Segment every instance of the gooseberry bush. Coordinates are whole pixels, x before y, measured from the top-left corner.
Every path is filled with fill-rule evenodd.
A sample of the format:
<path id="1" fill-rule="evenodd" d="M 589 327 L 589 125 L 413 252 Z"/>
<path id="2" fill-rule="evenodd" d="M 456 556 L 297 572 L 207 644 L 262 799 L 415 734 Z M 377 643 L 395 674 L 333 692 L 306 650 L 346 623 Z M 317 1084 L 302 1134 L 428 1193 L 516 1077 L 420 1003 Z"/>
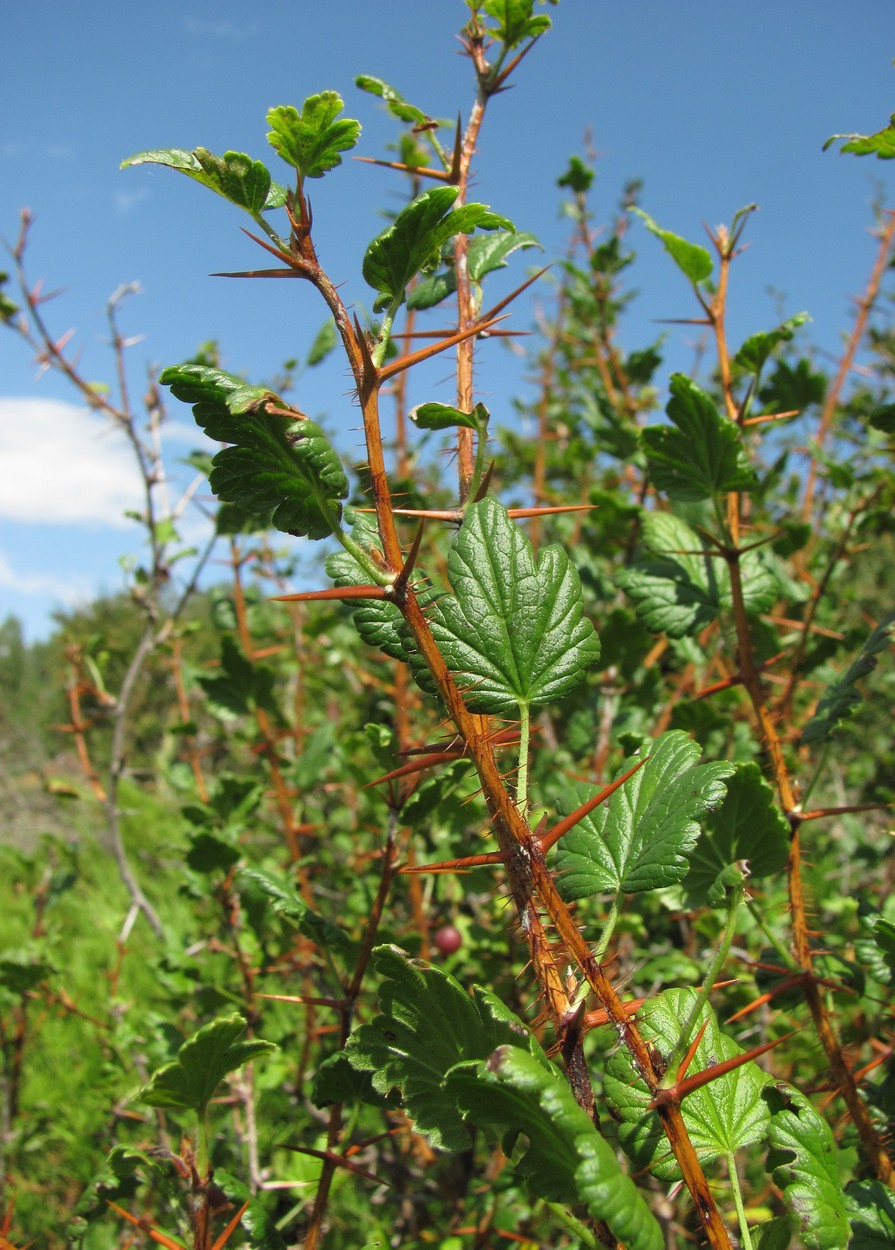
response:
<path id="1" fill-rule="evenodd" d="M 243 153 L 159 148 L 124 161 L 173 168 L 244 212 L 264 260 L 237 280 L 293 279 L 327 319 L 307 345 L 306 366 L 340 353 L 363 426 L 365 461 L 348 469 L 323 428 L 299 407 L 300 378 L 253 382 L 223 369 L 213 345 L 163 371 L 146 398 L 150 432 L 180 402 L 221 450 L 193 457 L 217 501 L 216 541 L 230 545 L 231 584 L 197 591 L 204 560 L 179 546 L 176 513 L 158 510 L 160 462 L 133 411 L 84 383 L 49 331 L 24 273 L 26 228 L 14 250 L 25 311 L 4 297 L 3 318 L 128 433 L 144 472 L 148 561 L 134 581 L 137 638 L 123 660 L 102 636 L 69 642 L 68 726 L 103 821 L 98 844 L 117 864 L 127 918 L 97 962 L 103 987 L 73 981 L 64 950 L 90 877 L 69 845 L 9 860 L 23 908 L 17 948 L 3 961 L 4 1177 L 19 1195 L 3 1226 L 7 1240 L 51 1210 L 46 1244 L 224 1247 L 564 1245 L 652 1250 L 692 1244 L 771 1250 L 895 1245 L 889 1063 L 895 932 L 885 808 L 893 793 L 888 658 L 895 618 L 884 571 L 892 557 L 894 341 L 886 319 L 895 216 L 880 221 L 879 256 L 838 368 L 828 376 L 801 344 L 805 313 L 731 345 L 725 331 L 729 279 L 752 213 L 743 208 L 702 247 L 663 229 L 629 196 L 602 232 L 593 225 L 591 164 L 575 156 L 560 182 L 572 233 L 567 257 L 498 296 L 494 284 L 538 247 L 520 211 L 499 212 L 467 194 L 475 146 L 495 100 L 551 25 L 535 0 L 469 0 L 461 38 L 476 90 L 466 125 L 447 126 L 373 76 L 356 79 L 400 127 L 391 167 L 408 200 L 366 250 L 356 281 L 336 286 L 316 251 L 310 189 L 357 147 L 361 129 L 334 90 L 270 110 L 265 121 L 278 175 Z M 701 378 L 662 375 L 661 341 L 627 353 L 619 344 L 632 228 L 680 271 L 681 313 L 704 326 L 714 359 Z M 515 298 L 536 281 L 550 293 L 516 425 L 495 433 L 476 389 L 476 355 L 499 348 Z M 46 1129 L 46 1063 L 65 1045 L 92 1056 L 89 1101 L 70 1143 Z M 457 387 L 450 403 L 411 393 L 431 358 L 452 359 Z M 290 589 L 295 550 L 322 541 L 316 589 Z M 839 138 L 850 153 L 891 156 L 892 131 Z M 53 1188 L 50 1172 L 71 1167 L 91 1163 L 74 1201 Z M 439 448 L 453 449 L 454 482 L 437 469 Z M 161 691 L 172 695 L 150 727 L 145 710 Z M 858 350 L 869 357 L 859 384 L 847 383 Z M 172 601 L 171 567 L 191 570 Z M 49 1169 L 24 1164 L 40 1148 Z"/>

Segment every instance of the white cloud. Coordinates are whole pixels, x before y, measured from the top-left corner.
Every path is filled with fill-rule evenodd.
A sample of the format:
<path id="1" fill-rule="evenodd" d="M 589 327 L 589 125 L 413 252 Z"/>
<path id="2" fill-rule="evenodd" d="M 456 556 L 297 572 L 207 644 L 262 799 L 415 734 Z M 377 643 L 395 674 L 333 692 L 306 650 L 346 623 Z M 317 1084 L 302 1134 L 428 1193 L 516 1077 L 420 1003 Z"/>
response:
<path id="1" fill-rule="evenodd" d="M 90 579 L 84 576 L 69 577 L 67 581 L 58 576 L 36 573 L 21 573 L 15 570 L 3 552 L 0 550 L 0 587 L 22 595 L 52 596 L 56 600 L 62 602 L 69 606 L 89 600 L 95 588 Z"/>
<path id="2" fill-rule="evenodd" d="M 113 196 L 115 211 L 122 216 L 127 215 L 143 201 L 149 197 L 149 191 L 145 188 L 140 188 L 134 191 L 127 191 L 117 190 Z"/>
<path id="3" fill-rule="evenodd" d="M 99 414 L 58 401 L 29 398 L 0 398 L 0 517 L 17 522 L 87 525 L 122 528 L 133 524 L 123 516 L 124 510 L 141 508 L 141 482 L 131 449 L 121 431 L 115 430 Z"/>

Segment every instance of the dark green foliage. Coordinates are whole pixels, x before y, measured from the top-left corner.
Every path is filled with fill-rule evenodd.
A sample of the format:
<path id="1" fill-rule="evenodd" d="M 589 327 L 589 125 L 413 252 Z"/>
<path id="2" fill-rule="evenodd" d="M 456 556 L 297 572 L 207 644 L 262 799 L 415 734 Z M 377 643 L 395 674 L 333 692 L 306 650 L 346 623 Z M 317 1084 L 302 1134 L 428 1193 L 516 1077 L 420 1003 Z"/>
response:
<path id="1" fill-rule="evenodd" d="M 244 153 L 159 149 L 129 159 L 180 171 L 249 214 L 325 317 L 270 386 L 222 371 L 214 343 L 160 377 L 221 450 L 191 457 L 217 498 L 216 533 L 228 542 L 228 583 L 197 592 L 171 517 L 145 510 L 146 556 L 126 594 L 62 616 L 49 642 L 28 648 L 14 619 L 0 625 L 0 728 L 7 835 L 0 849 L 0 1180 L 17 1207 L 3 1244 L 117 1250 L 141 1229 L 171 1247 L 428 1246 L 462 1250 L 468 1241 L 659 1250 L 671 1238 L 725 1248 L 730 1241 L 763 1250 L 890 1246 L 895 1210 L 882 1183 L 895 1117 L 888 1059 L 895 943 L 889 816 L 866 806 L 895 799 L 891 647 L 893 331 L 882 299 L 853 391 L 796 335 L 805 313 L 734 345 L 725 341 L 727 277 L 751 208 L 711 234 L 714 253 L 665 230 L 637 207 L 634 183 L 608 223 L 591 219 L 592 165 L 574 156 L 562 178 L 571 247 L 552 272 L 554 311 L 543 297 L 520 426 L 494 434 L 473 371 L 495 334 L 461 343 L 457 393 L 417 393 L 399 319 L 440 353 L 489 306 L 491 277 L 537 241 L 467 194 L 483 111 L 551 23 L 534 0 L 467 0 L 462 41 L 475 70 L 475 121 L 459 134 L 369 74 L 356 81 L 403 128 L 395 147 L 413 190 L 339 291 L 318 265 L 304 184 L 338 167 L 361 133 L 333 90 L 268 112 L 269 142 L 294 173 L 289 192 Z M 719 352 L 697 378 L 673 374 L 664 418 L 663 339 L 622 349 L 632 209 L 682 272 L 683 317 L 709 323 Z M 302 371 L 342 349 L 368 442 L 353 487 L 324 431 L 287 400 Z M 352 315 L 364 279 L 384 317 L 363 336 Z M 888 157 L 892 130 L 846 138 L 845 150 Z M 434 448 L 458 443 L 459 481 L 441 480 Z M 308 571 L 297 536 L 340 544 Z M 21 310 L 1 295 L 0 319 L 15 330 Z M 597 805 L 609 778 L 632 775 Z M 797 409 L 797 425 L 762 420 Z"/>

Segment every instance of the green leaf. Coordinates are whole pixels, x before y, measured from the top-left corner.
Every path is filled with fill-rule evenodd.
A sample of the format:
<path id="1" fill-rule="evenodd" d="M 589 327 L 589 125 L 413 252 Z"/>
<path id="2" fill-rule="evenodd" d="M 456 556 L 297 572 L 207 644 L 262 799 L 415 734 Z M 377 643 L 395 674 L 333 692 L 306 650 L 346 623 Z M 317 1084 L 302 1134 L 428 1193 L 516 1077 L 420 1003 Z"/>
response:
<path id="1" fill-rule="evenodd" d="M 535 39 L 551 27 L 551 19 L 545 15 L 533 15 L 533 0 L 484 0 L 484 10 L 498 25 L 489 32 L 504 44 L 508 51 L 527 39 Z"/>
<path id="2" fill-rule="evenodd" d="M 751 1060 L 686 1095 L 682 1103 L 683 1117 L 700 1162 L 705 1165 L 760 1141 L 766 1135 L 771 1115 L 762 1094 L 770 1078 Z M 629 1053 L 622 1047 L 609 1059 L 604 1079 L 604 1093 L 613 1116 L 619 1121 L 619 1142 L 638 1168 L 649 1167 L 653 1175 L 666 1182 L 680 1179 L 680 1168 L 670 1151 L 656 1111 L 649 1110 L 650 1091 L 633 1066 Z M 638 1027 L 645 1041 L 667 1059 L 679 1040 L 681 1022 L 688 1018 L 697 998 L 694 990 L 667 990 L 637 1010 Z M 708 1025 L 687 1073 L 689 1077 L 742 1053 L 741 1047 L 720 1031 L 713 1011 L 705 1004 L 697 1022 L 697 1029 L 708 1019 Z"/>
<path id="3" fill-rule="evenodd" d="M 453 977 L 423 961 L 412 959 L 394 946 L 381 946 L 374 951 L 374 966 L 383 979 L 379 991 L 380 1017 L 354 1031 L 345 1050 L 355 1069 L 372 1072 L 373 1087 L 385 1096 L 394 1088 L 400 1089 L 404 1107 L 418 1132 L 439 1149 L 458 1151 L 468 1150 L 472 1140 L 453 1099 L 441 1085 L 446 1074 L 456 1063 L 487 1059 L 498 1046 L 507 1045 L 537 1051 L 539 1063 L 548 1064 L 533 1036 L 492 993 L 477 986 L 471 998 Z"/>
<path id="4" fill-rule="evenodd" d="M 895 434 L 895 403 L 880 404 L 872 410 L 869 417 L 869 424 L 874 428 L 884 433 Z"/>
<path id="5" fill-rule="evenodd" d="M 207 832 L 201 832 L 191 836 L 189 848 L 185 856 L 187 865 L 196 872 L 202 873 L 227 872 L 241 857 L 242 853 L 240 847 L 224 837 Z"/>
<path id="6" fill-rule="evenodd" d="M 895 1243 L 895 1194 L 878 1180 L 870 1179 L 851 1183 L 845 1191 L 846 1210 L 848 1215 L 852 1239 L 848 1244 L 850 1250 L 891 1250 Z"/>
<path id="7" fill-rule="evenodd" d="M 259 708 L 275 713 L 273 689 L 276 680 L 274 670 L 266 666 L 248 660 L 231 637 L 223 636 L 219 666 L 213 674 L 202 676 L 198 679 L 206 697 L 209 708 L 216 716 L 225 721 L 232 721 Z"/>
<path id="8" fill-rule="evenodd" d="M 306 366 L 313 367 L 320 363 L 334 350 L 338 343 L 338 333 L 334 321 L 328 318 L 323 324 L 313 340 L 306 359 Z"/>
<path id="9" fill-rule="evenodd" d="M 738 428 L 734 422 L 720 416 L 710 398 L 684 374 L 673 374 L 670 382 L 671 398 L 665 411 L 675 426 L 650 426 L 641 432 L 652 483 L 674 500 L 696 502 L 730 491 L 748 491 L 758 484 L 748 460 Z"/>
<path id="10" fill-rule="evenodd" d="M 684 885 L 688 906 L 723 906 L 726 894 L 721 878 L 730 866 L 742 860 L 748 861 L 748 875 L 753 879 L 775 875 L 785 867 L 788 857 L 790 833 L 789 824 L 776 802 L 773 788 L 765 781 L 758 763 L 738 764 L 726 783 L 727 792 L 722 804 L 707 820 L 704 834 L 690 856 L 690 866 Z"/>
<path id="11" fill-rule="evenodd" d="M 509 230 L 496 230 L 491 233 L 476 236 L 470 240 L 468 249 L 467 266 L 470 279 L 479 283 L 490 273 L 507 267 L 507 258 L 518 250 L 533 248 L 543 249 L 536 237 L 529 233 Z"/>
<path id="12" fill-rule="evenodd" d="M 431 118 L 423 111 L 408 103 L 400 93 L 384 81 L 376 77 L 368 75 L 360 75 L 355 78 L 355 85 L 362 90 L 381 98 L 387 106 L 390 112 L 400 121 L 416 126 L 425 125 L 431 122 Z"/>
<path id="13" fill-rule="evenodd" d="M 542 246 L 532 234 L 502 230 L 484 235 L 475 235 L 468 244 L 467 267 L 470 278 L 479 284 L 491 272 L 506 267 L 506 259 L 517 250 Z M 453 266 L 453 257 L 443 253 L 441 259 L 446 267 L 416 283 L 407 295 L 407 306 L 411 309 L 420 310 L 433 307 L 456 291 L 456 276 Z"/>
<path id="14" fill-rule="evenodd" d="M 258 869 L 243 869 L 238 874 L 238 882 L 241 893 L 262 895 L 274 911 L 290 920 L 301 933 L 323 949 L 349 952 L 354 949 L 354 943 L 340 927 L 315 911 L 289 886 L 283 884 L 270 874 Z"/>
<path id="15" fill-rule="evenodd" d="M 408 292 L 406 301 L 408 309 L 415 310 L 424 310 L 435 306 L 456 291 L 456 276 L 452 265 L 447 268 L 422 279 L 415 284 Z"/>
<path id="16" fill-rule="evenodd" d="M 642 540 L 647 553 L 634 566 L 618 573 L 617 580 L 633 602 L 638 616 L 650 630 L 677 638 L 693 636 L 732 607 L 729 571 L 720 556 L 704 551 L 705 543 L 684 521 L 670 513 L 650 512 L 643 517 Z M 740 567 L 746 611 L 753 614 L 769 610 L 776 600 L 777 583 L 758 550 L 752 550 L 741 556 Z"/>
<path id="17" fill-rule="evenodd" d="M 568 1205 L 583 1203 L 592 1219 L 604 1221 L 629 1250 L 661 1250 L 666 1243 L 659 1225 L 629 1176 L 623 1172 L 613 1151 L 574 1099 L 568 1084 L 553 1065 L 545 1065 L 518 1047 L 504 1046 L 496 1049 L 487 1062 L 458 1066 L 446 1077 L 445 1088 L 467 1120 L 502 1134 L 524 1132 L 528 1150 L 514 1166 L 534 1196 Z"/>
<path id="18" fill-rule="evenodd" d="M 448 559 L 448 571 L 454 594 L 440 597 L 428 611 L 430 628 L 472 711 L 496 714 L 552 703 L 575 689 L 599 657 L 599 642 L 592 625 L 583 615 L 583 599 L 578 575 L 565 552 L 556 545 L 544 548 L 536 562 L 529 539 L 494 499 L 486 499 L 469 507 Z M 417 678 L 427 684 L 417 665 Z"/>
<path id="19" fill-rule="evenodd" d="M 0 986 L 17 996 L 21 996 L 34 989 L 55 970 L 49 962 L 34 957 L 24 952 L 7 951 L 0 961 Z"/>
<path id="20" fill-rule="evenodd" d="M 271 129 L 267 137 L 270 144 L 286 163 L 296 168 L 301 178 L 320 178 L 329 170 L 341 164 L 341 153 L 356 146 L 361 130 L 360 123 L 352 119 L 338 117 L 344 105 L 340 96 L 335 91 L 326 91 L 305 100 L 300 114 L 293 106 L 278 106 L 269 111 L 266 119 Z"/>
<path id="21" fill-rule="evenodd" d="M 286 532 L 315 539 L 331 535 L 341 522 L 341 502 L 348 494 L 348 482 L 337 455 L 321 429 L 311 420 L 286 420 L 275 411 L 282 402 L 265 388 L 248 386 L 237 377 L 207 366 L 186 364 L 165 369 L 159 380 L 179 399 L 193 405 L 194 418 L 213 440 L 234 444 L 215 455 L 209 483 L 217 498 L 254 514 L 272 514 L 273 525 Z"/>
<path id="22" fill-rule="evenodd" d="M 394 659 L 408 661 L 410 641 L 401 612 L 395 603 L 385 600 L 360 601 L 352 611 L 353 621 L 361 637 L 368 645 L 379 649 Z M 342 549 L 330 555 L 325 562 L 326 571 L 337 587 L 369 584 L 369 576 L 350 553 Z M 360 513 L 353 513 L 352 539 L 367 552 L 378 549 L 379 537 L 375 523 Z M 424 587 L 417 592 L 418 601 L 425 607 L 439 596 L 437 591 Z"/>
<path id="23" fill-rule="evenodd" d="M 278 1049 L 273 1043 L 260 1040 L 240 1040 L 245 1032 L 246 1022 L 242 1016 L 235 1014 L 206 1025 L 180 1047 L 176 1060 L 159 1069 L 137 1096 L 138 1100 L 149 1105 L 194 1110 L 201 1118 L 223 1079 L 258 1055 Z"/>
<path id="24" fill-rule="evenodd" d="M 694 285 L 706 280 L 712 273 L 713 263 L 709 252 L 701 246 L 692 244 L 681 237 L 663 229 L 646 213 L 634 205 L 628 210 L 636 213 L 643 221 L 649 231 L 659 238 L 680 269 Z"/>
<path id="25" fill-rule="evenodd" d="M 164 166 L 183 173 L 249 213 L 257 220 L 262 211 L 281 206 L 285 203 L 286 193 L 285 188 L 272 181 L 270 173 L 264 165 L 243 153 L 229 151 L 220 157 L 201 147 L 190 151 L 178 149 L 149 150 L 137 154 L 122 162 L 121 169 L 149 163 Z"/>
<path id="26" fill-rule="evenodd" d="M 770 1148 L 768 1163 L 775 1184 L 782 1190 L 784 1203 L 806 1250 L 839 1250 L 849 1244 L 849 1229 L 845 1198 L 840 1182 L 836 1145 L 829 1126 L 800 1092 L 782 1081 L 765 1089 L 765 1101 L 772 1113 L 768 1137 Z"/>
<path id="27" fill-rule="evenodd" d="M 725 779 L 734 773 L 734 765 L 724 762 L 698 764 L 702 749 L 682 730 L 664 732 L 654 743 L 643 745 L 650 755 L 645 765 L 561 840 L 557 853 L 557 874 L 561 892 L 567 901 L 608 893 L 634 893 L 663 888 L 682 881 L 688 872 L 691 852 L 700 834 L 700 820 L 721 805 L 725 794 Z M 596 795 L 597 786 L 579 785 L 560 802 L 565 815 Z M 621 775 L 637 764 L 640 752 L 623 763 L 617 775 Z"/>
<path id="28" fill-rule="evenodd" d="M 760 332 L 752 335 L 744 342 L 734 357 L 733 364 L 736 371 L 759 376 L 767 360 L 778 345 L 792 340 L 796 329 L 811 320 L 806 311 L 795 315 L 770 332 Z"/>
<path id="29" fill-rule="evenodd" d="M 469 234 L 478 228 L 488 230 L 502 229 L 512 231 L 514 227 L 509 220 L 492 212 L 483 204 L 466 204 L 452 211 L 459 189 L 443 185 L 424 192 L 400 212 L 392 224 L 369 245 L 363 263 L 363 277 L 378 293 L 374 308 L 379 310 L 404 299 L 407 286 L 414 275 L 437 264 L 444 244 L 459 233 Z"/>
<path id="30" fill-rule="evenodd" d="M 240 1221 L 240 1229 L 248 1234 L 248 1243 L 252 1250 L 288 1250 L 287 1243 L 277 1229 L 275 1215 L 267 1210 L 260 1199 L 253 1193 L 242 1179 L 233 1175 L 223 1168 L 215 1168 L 214 1182 L 223 1192 L 230 1201 L 233 1208 L 242 1207 L 244 1203 L 248 1203 Z"/>
<path id="31" fill-rule="evenodd" d="M 887 649 L 895 637 L 895 611 L 877 625 L 842 678 L 829 687 L 821 699 L 813 716 L 804 729 L 801 740 L 805 745 L 829 742 L 842 722 L 851 716 L 862 699 L 862 694 L 856 687 L 858 682 L 876 668 L 878 655 Z"/>
<path id="32" fill-rule="evenodd" d="M 767 1221 L 755 1229 L 751 1229 L 753 1250 L 788 1250 L 791 1242 L 792 1232 L 788 1218 L 781 1216 Z"/>
<path id="33" fill-rule="evenodd" d="M 460 427 L 484 431 L 487 427 L 489 413 L 483 404 L 477 404 L 472 413 L 466 413 L 452 406 L 434 402 L 419 404 L 409 412 L 410 418 L 419 429 L 438 430 Z"/>
<path id="34" fill-rule="evenodd" d="M 895 114 L 892 114 L 888 127 L 871 135 L 852 134 L 848 135 L 840 134 L 834 135 L 827 139 L 823 146 L 824 152 L 837 141 L 844 140 L 839 154 L 850 153 L 861 156 L 868 155 L 875 155 L 880 159 L 895 159 Z"/>
<path id="35" fill-rule="evenodd" d="M 352 1065 L 344 1051 L 339 1051 L 325 1058 L 318 1066 L 312 1082 L 311 1101 L 320 1109 L 336 1104 L 362 1103 L 382 1108 L 400 1106 L 400 1098 L 396 1089 L 387 1098 L 373 1088 L 370 1072 L 359 1070 Z"/>
<path id="36" fill-rule="evenodd" d="M 558 187 L 567 187 L 576 194 L 584 194 L 589 190 L 593 183 L 596 172 L 577 155 L 573 155 L 570 159 L 566 172 L 557 180 Z"/>

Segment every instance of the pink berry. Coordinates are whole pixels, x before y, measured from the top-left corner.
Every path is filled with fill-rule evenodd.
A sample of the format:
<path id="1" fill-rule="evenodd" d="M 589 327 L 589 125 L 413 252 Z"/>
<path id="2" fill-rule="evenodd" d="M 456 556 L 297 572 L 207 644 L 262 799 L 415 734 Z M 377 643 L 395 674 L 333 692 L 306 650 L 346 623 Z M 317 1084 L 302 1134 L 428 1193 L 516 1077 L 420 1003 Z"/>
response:
<path id="1" fill-rule="evenodd" d="M 452 925 L 445 925 L 438 929 L 434 935 L 434 944 L 442 955 L 448 955 L 457 951 L 462 944 L 462 937 L 458 929 Z"/>

